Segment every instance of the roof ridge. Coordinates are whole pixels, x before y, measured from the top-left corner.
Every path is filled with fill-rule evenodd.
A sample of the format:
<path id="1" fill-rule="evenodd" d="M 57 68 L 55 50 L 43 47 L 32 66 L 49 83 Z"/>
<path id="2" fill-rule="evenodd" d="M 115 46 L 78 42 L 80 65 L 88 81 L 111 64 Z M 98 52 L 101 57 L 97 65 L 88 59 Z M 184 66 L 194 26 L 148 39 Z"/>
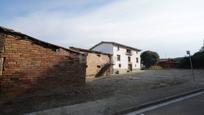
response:
<path id="1" fill-rule="evenodd" d="M 92 48 L 89 49 L 92 50 L 96 47 L 103 43 L 110 43 L 114 45 L 114 44 L 124 47 L 129 48 L 134 50 L 141 51 L 141 49 L 139 49 L 129 46 L 116 42 L 108 41 L 102 41 L 100 42 L 92 47 Z"/>
<path id="2" fill-rule="evenodd" d="M 2 31 L 7 33 L 21 36 L 23 38 L 24 37 L 28 38 L 33 41 L 38 42 L 45 44 L 48 44 L 46 45 L 51 46 L 64 49 L 65 50 L 72 51 L 70 52 L 81 53 L 64 47 L 63 46 L 59 46 L 54 44 L 43 41 L 38 39 L 25 34 L 20 32 L 14 31 L 16 30 L 11 29 L 1 26 L 0 27 L 0 31 Z"/>
<path id="3" fill-rule="evenodd" d="M 81 51 L 88 52 L 96 53 L 108 55 L 113 55 L 109 53 L 99 52 L 101 51 L 95 51 L 88 49 L 80 48 L 74 47 L 70 47 L 70 49 L 73 49 Z"/>

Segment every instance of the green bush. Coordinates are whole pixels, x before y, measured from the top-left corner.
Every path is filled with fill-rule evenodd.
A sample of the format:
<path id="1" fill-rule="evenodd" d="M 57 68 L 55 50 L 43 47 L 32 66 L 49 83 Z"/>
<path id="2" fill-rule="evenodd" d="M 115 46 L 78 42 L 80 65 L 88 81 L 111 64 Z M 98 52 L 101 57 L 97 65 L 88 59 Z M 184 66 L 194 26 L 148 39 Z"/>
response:
<path id="1" fill-rule="evenodd" d="M 157 52 L 150 51 L 146 51 L 142 53 L 141 56 L 141 61 L 142 63 L 145 67 L 146 68 L 152 67 L 151 66 L 156 64 L 159 60 L 159 56 Z"/>

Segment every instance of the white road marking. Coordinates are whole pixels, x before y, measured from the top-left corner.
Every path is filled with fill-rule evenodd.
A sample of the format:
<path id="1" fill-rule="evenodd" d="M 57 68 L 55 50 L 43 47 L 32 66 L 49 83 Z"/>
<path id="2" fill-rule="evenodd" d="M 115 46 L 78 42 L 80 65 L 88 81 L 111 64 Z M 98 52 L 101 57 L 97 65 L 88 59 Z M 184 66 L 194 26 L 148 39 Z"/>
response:
<path id="1" fill-rule="evenodd" d="M 145 115 L 143 113 L 148 111 L 156 109 L 161 107 L 166 106 L 170 104 L 182 101 L 190 98 L 204 94 L 204 91 L 200 92 L 192 94 L 182 97 L 178 98 L 179 99 L 176 99 L 166 102 L 160 104 L 154 105 L 150 107 L 149 107 L 136 111 L 125 114 L 126 115 Z"/>

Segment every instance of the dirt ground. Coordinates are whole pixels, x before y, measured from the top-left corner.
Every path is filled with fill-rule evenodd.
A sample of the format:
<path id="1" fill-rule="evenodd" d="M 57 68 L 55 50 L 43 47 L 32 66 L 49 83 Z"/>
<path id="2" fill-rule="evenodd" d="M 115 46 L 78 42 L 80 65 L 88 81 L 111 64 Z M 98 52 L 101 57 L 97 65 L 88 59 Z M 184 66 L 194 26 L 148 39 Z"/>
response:
<path id="1" fill-rule="evenodd" d="M 190 70 L 177 70 L 171 69 L 173 70 L 153 70 L 139 71 L 135 73 L 131 73 L 120 75 L 105 76 L 103 77 L 92 79 L 87 79 L 87 83 L 85 87 L 81 88 L 73 89 L 64 89 L 56 88 L 51 91 L 47 92 L 43 92 L 39 91 L 26 96 L 18 97 L 15 99 L 5 103 L 0 104 L 1 109 L 0 114 L 4 115 L 5 114 L 19 114 L 28 113 L 36 111 L 68 105 L 85 102 L 117 96 L 122 93 L 131 94 L 132 91 L 144 92 L 144 91 L 157 89 L 165 87 L 169 87 L 187 83 L 192 82 L 192 75 Z M 196 82 L 204 82 L 204 70 L 195 70 Z"/>
<path id="2" fill-rule="evenodd" d="M 141 91 L 145 91 L 159 88 L 164 87 L 168 87 L 186 83 L 194 81 L 193 80 L 192 74 L 190 70 L 179 70 L 173 69 L 171 70 L 155 70 L 139 71 L 136 73 L 132 73 L 121 75 L 117 75 L 105 77 L 94 79 L 89 79 L 87 80 L 87 84 L 89 87 L 93 87 L 96 89 L 94 93 L 96 93 L 96 95 L 102 95 L 105 93 L 113 95 L 121 94 L 119 93 L 124 92 L 128 92 L 132 90 Z M 195 70 L 194 73 L 195 73 L 196 81 L 204 81 L 204 70 Z"/>

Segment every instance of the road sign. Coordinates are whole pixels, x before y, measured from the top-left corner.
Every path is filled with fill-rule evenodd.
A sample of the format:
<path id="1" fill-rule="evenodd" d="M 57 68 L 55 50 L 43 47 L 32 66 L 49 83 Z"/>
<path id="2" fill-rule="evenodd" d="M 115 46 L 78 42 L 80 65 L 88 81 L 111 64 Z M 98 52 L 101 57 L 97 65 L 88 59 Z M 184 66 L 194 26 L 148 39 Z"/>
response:
<path id="1" fill-rule="evenodd" d="M 186 51 L 187 54 L 190 55 L 190 51 Z"/>

